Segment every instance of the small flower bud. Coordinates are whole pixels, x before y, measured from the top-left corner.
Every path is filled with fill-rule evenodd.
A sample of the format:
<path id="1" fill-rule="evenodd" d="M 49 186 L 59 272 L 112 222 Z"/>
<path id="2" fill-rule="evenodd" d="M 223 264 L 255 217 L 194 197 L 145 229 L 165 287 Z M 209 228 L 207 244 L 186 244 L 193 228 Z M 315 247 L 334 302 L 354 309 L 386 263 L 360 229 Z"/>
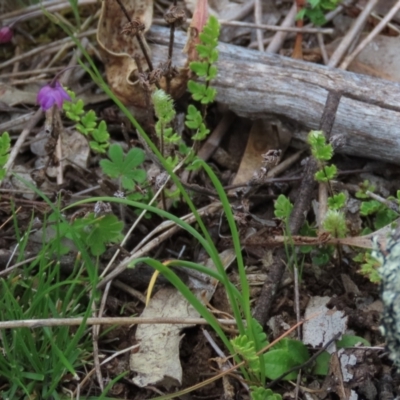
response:
<path id="1" fill-rule="evenodd" d="M 0 28 L 0 44 L 6 43 L 10 42 L 13 36 L 13 32 L 11 28 L 7 26 Z"/>

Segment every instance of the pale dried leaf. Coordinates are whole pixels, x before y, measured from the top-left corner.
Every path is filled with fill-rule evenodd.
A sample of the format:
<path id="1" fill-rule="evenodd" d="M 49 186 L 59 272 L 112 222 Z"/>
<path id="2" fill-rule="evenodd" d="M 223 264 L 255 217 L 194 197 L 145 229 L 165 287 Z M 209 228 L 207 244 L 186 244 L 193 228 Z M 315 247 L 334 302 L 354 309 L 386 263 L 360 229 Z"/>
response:
<path id="1" fill-rule="evenodd" d="M 339 311 L 335 309 L 328 309 L 326 306 L 330 299 L 329 297 L 323 297 L 315 296 L 310 299 L 305 314 L 305 318 L 311 318 L 305 322 L 303 326 L 303 341 L 305 344 L 309 344 L 315 347 L 323 346 L 337 334 L 339 333 L 344 334 L 347 328 L 347 318 L 342 311 Z M 331 353 L 335 350 L 335 345 L 331 344 L 328 348 L 327 351 Z"/>
<path id="2" fill-rule="evenodd" d="M 138 374 L 133 380 L 136 385 L 143 387 L 156 384 L 169 388 L 173 386 L 180 386 L 182 382 L 182 369 L 179 357 L 179 343 L 182 338 L 181 329 L 192 326 L 187 324 L 156 324 L 154 325 L 139 325 L 136 332 L 136 339 L 140 345 L 139 352 L 131 355 L 130 364 L 131 370 Z M 194 318 L 199 317 L 197 312 L 175 288 L 163 288 L 156 293 L 142 314 L 142 317 Z M 190 276 L 188 285 L 199 299 L 203 301 L 209 301 L 213 295 L 218 281 L 202 275 L 203 280 Z M 233 262 L 236 256 L 231 248 L 220 254 L 221 260 L 226 269 Z M 215 270 L 214 264 L 209 260 L 206 265 L 211 269 Z"/>

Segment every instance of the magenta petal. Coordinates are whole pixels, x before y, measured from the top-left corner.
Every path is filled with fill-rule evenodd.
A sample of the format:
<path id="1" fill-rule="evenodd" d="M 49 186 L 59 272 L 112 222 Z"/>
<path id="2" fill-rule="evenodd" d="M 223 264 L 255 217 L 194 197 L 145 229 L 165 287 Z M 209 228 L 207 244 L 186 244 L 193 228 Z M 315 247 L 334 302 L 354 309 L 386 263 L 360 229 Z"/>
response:
<path id="1" fill-rule="evenodd" d="M 65 100 L 71 101 L 71 98 L 62 86 L 57 80 L 54 85 L 49 84 L 41 88 L 37 96 L 37 102 L 42 108 L 45 111 L 52 107 L 55 103 L 60 110 L 62 107 L 64 99 Z"/>

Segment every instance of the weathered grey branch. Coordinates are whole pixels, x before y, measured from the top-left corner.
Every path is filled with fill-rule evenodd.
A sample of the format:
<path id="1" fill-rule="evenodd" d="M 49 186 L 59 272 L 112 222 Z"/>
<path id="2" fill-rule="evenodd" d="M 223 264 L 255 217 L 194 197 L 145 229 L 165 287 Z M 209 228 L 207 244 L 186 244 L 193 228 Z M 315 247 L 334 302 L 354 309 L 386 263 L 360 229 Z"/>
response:
<path id="1" fill-rule="evenodd" d="M 320 65 L 304 62 L 277 55 L 264 53 L 232 45 L 220 43 L 220 59 L 218 63 L 219 73 L 213 84 L 218 90 L 217 101 L 225 104 L 238 115 L 255 119 L 272 114 L 284 117 L 301 124 L 309 130 L 318 128 L 329 91 L 343 92 L 331 135 L 343 134 L 346 144 L 338 152 L 372 158 L 400 164 L 400 84 L 376 78 L 325 67 Z M 165 28 L 153 27 L 148 35 L 148 42 L 152 50 L 155 65 L 167 59 L 168 32 Z M 185 34 L 177 32 L 175 41 L 174 64 L 179 67 L 185 64 L 185 55 L 181 51 L 186 40 Z M 304 141 L 304 132 L 297 131 L 293 134 Z"/>

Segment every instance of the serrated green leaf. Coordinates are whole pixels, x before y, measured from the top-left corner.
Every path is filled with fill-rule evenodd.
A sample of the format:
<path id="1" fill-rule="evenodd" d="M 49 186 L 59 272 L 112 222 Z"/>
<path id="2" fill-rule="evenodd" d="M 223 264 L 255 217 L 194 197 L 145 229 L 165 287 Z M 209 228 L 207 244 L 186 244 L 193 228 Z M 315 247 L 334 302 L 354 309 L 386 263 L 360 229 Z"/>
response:
<path id="1" fill-rule="evenodd" d="M 377 212 L 381 209 L 382 205 L 378 201 L 374 200 L 369 200 L 371 201 L 365 201 L 361 203 L 360 209 L 360 213 L 362 216 L 366 216 L 371 215 Z"/>
<path id="2" fill-rule="evenodd" d="M 85 127 L 87 131 L 91 131 L 92 130 L 96 127 L 96 123 L 97 117 L 94 111 L 92 110 L 91 110 L 81 117 L 81 124 Z"/>
<path id="3" fill-rule="evenodd" d="M 112 178 L 116 178 L 120 176 L 120 169 L 118 165 L 117 165 L 113 162 L 109 160 L 101 160 L 100 163 L 99 163 L 102 169 L 105 174 Z"/>
<path id="4" fill-rule="evenodd" d="M 333 163 L 332 165 L 326 166 L 323 169 L 325 173 L 325 174 L 329 180 L 331 180 L 335 178 L 337 174 L 337 168 Z"/>
<path id="5" fill-rule="evenodd" d="M 334 195 L 333 196 L 328 198 L 328 206 L 329 208 L 339 210 L 337 209 L 343 208 L 346 202 L 346 195 L 343 193 L 339 193 Z"/>
<path id="6" fill-rule="evenodd" d="M 190 69 L 194 72 L 195 72 L 197 76 L 202 77 L 203 77 L 207 76 L 208 70 L 208 63 L 203 62 L 199 61 L 195 61 L 190 63 Z"/>
<path id="7" fill-rule="evenodd" d="M 81 133 L 86 136 L 87 136 L 89 132 L 88 131 L 84 126 L 78 123 L 76 126 L 76 129 Z"/>
<path id="8" fill-rule="evenodd" d="M 120 170 L 122 170 L 123 166 L 124 157 L 123 152 L 123 150 L 121 146 L 117 144 L 114 144 L 110 146 L 108 153 L 109 158 L 117 165 L 119 166 Z"/>
<path id="9" fill-rule="evenodd" d="M 99 217 L 97 217 L 92 213 L 79 221 L 84 224 L 84 228 L 80 229 L 81 234 L 86 243 L 89 247 L 93 255 L 96 256 L 100 255 L 105 251 L 106 247 L 105 245 L 109 243 L 115 243 L 121 240 L 123 236 L 122 235 L 123 223 L 117 219 L 117 217 L 113 215 L 106 215 Z"/>
<path id="10" fill-rule="evenodd" d="M 97 143 L 99 142 L 94 141 L 90 141 L 89 144 L 91 149 L 96 152 L 102 154 L 106 153 L 106 151 L 108 147 L 108 143 L 102 144 Z"/>
<path id="11" fill-rule="evenodd" d="M 143 176 L 143 172 L 137 172 L 136 167 L 143 163 L 145 155 L 142 149 L 136 148 L 131 149 L 124 158 L 122 147 L 116 144 L 111 146 L 109 150 L 108 155 L 111 160 L 101 160 L 100 165 L 102 168 L 104 173 L 113 178 L 121 177 L 129 179 L 133 179 L 137 176 L 141 178 Z M 133 188 L 129 187 L 130 191 Z M 125 183 L 128 185 L 130 183 Z"/>
<path id="12" fill-rule="evenodd" d="M 69 111 L 67 112 L 66 113 L 67 117 L 71 120 L 77 122 L 81 121 L 80 120 L 80 117 L 76 115 L 75 114 L 73 111 Z"/>
<path id="13" fill-rule="evenodd" d="M 201 44 L 200 44 L 196 46 L 196 49 L 198 53 L 200 61 L 201 60 L 207 60 L 210 53 L 210 51 L 209 47 Z"/>
<path id="14" fill-rule="evenodd" d="M 219 57 L 219 51 L 217 49 L 213 49 L 210 53 L 208 60 L 209 64 L 213 64 L 217 62 Z"/>
<path id="15" fill-rule="evenodd" d="M 130 178 L 126 176 L 122 176 L 121 183 L 123 188 L 126 190 L 130 191 L 134 189 L 135 185 L 134 181 Z"/>
<path id="16" fill-rule="evenodd" d="M 98 129 L 93 130 L 92 135 L 93 139 L 100 143 L 106 143 L 108 147 L 108 141 L 109 143 L 110 136 L 107 130 L 105 123 L 104 122 L 105 127 L 105 129 L 101 122 L 100 125 L 96 128 Z"/>
<path id="17" fill-rule="evenodd" d="M 206 88 L 204 84 L 198 83 L 191 80 L 189 80 L 188 85 L 188 89 L 190 93 L 191 93 L 193 98 L 198 97 L 200 94 L 200 98 L 203 96 Z"/>
<path id="18" fill-rule="evenodd" d="M 143 150 L 139 148 L 131 148 L 125 158 L 124 163 L 123 172 L 126 173 L 130 172 L 133 169 L 137 167 L 144 162 L 145 158 L 145 154 Z"/>
<path id="19" fill-rule="evenodd" d="M 206 88 L 206 89 L 202 99 L 201 98 L 201 103 L 204 104 L 208 104 L 214 102 L 217 92 L 215 88 L 210 87 Z"/>
<path id="20" fill-rule="evenodd" d="M 281 219 L 286 220 L 289 218 L 293 208 L 293 205 L 287 197 L 282 194 L 280 195 L 279 195 L 275 202 L 274 207 L 274 213 L 276 217 Z"/>
<path id="21" fill-rule="evenodd" d="M 213 79 L 217 76 L 218 70 L 216 66 L 215 65 L 211 65 L 209 69 L 207 79 L 208 81 Z"/>
<path id="22" fill-rule="evenodd" d="M 139 184 L 143 183 L 146 181 L 147 177 L 146 171 L 142 169 L 136 169 L 130 173 L 131 178 L 136 182 Z"/>

